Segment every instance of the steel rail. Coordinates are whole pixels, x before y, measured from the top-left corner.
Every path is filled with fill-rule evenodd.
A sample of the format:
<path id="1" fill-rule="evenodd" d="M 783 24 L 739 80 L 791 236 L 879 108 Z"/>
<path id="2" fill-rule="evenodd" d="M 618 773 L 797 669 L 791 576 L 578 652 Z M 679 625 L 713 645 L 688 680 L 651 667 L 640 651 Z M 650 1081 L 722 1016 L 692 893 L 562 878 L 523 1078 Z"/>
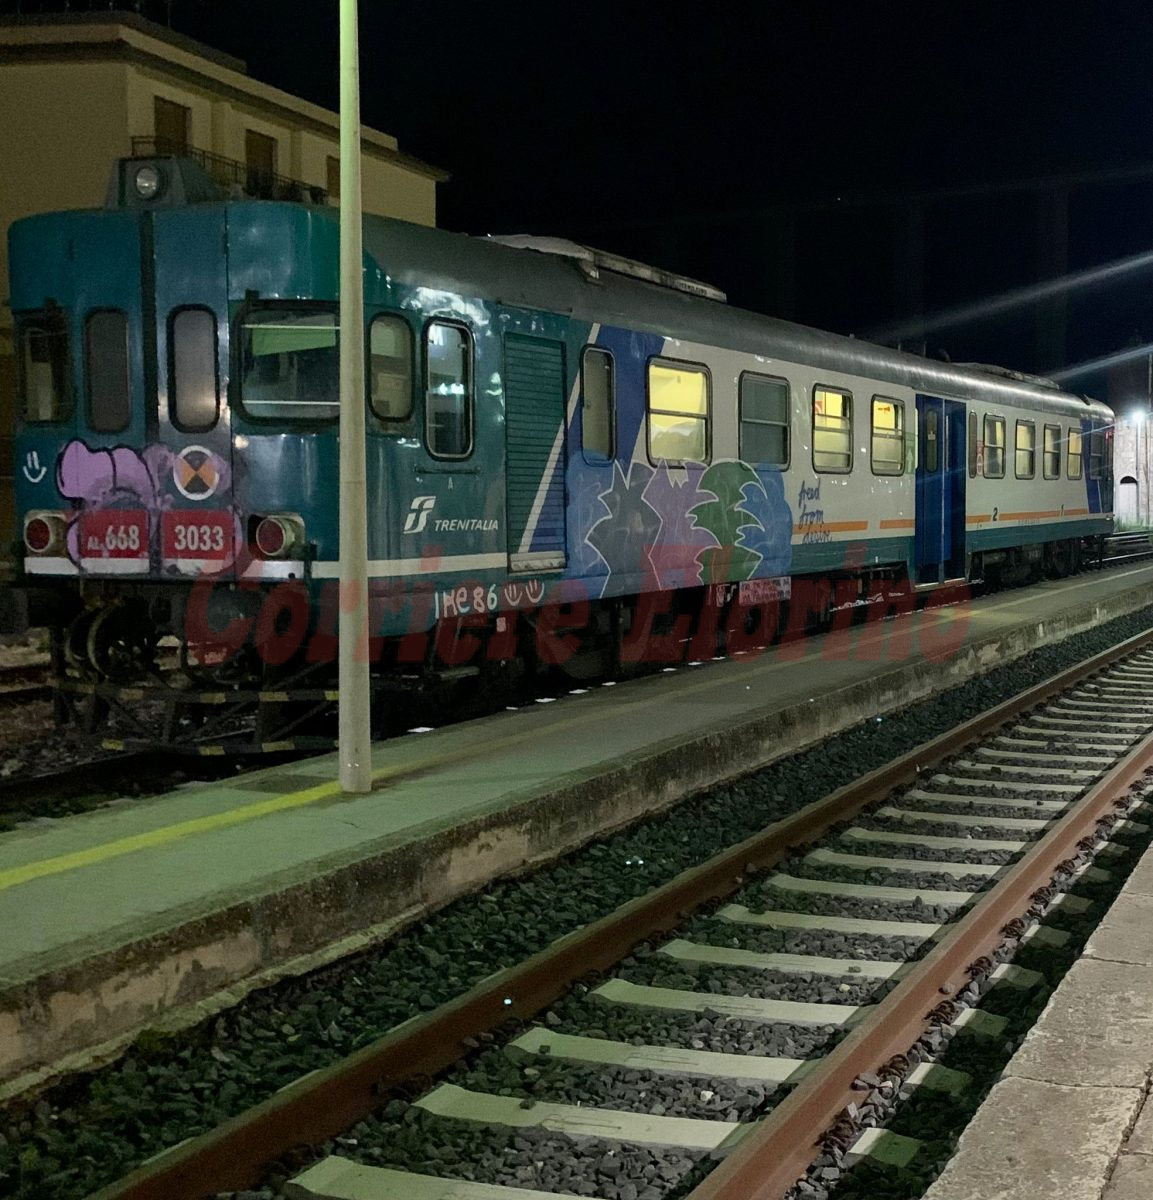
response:
<path id="1" fill-rule="evenodd" d="M 1079 844 L 1153 763 L 1153 737 L 1151 733 L 1087 792 L 1066 815 L 1015 864 L 1000 881 L 945 933 L 937 945 L 846 1039 L 814 1068 L 685 1200 L 780 1200 L 796 1183 L 819 1152 L 821 1138 L 859 1095 L 851 1087 L 858 1075 L 876 1070 L 896 1055 L 905 1054 L 932 1022 L 934 1007 L 966 986 L 972 976 L 971 964 L 993 952 L 1004 937 L 1005 925 L 1028 910 L 1038 889 L 1047 885 L 1060 865 L 1075 855 Z"/>
<path id="2" fill-rule="evenodd" d="M 155 1156 L 118 1181 L 93 1194 L 90 1200 L 201 1200 L 205 1195 L 251 1187 L 266 1168 L 298 1147 L 317 1144 L 368 1116 L 388 1091 L 433 1076 L 467 1053 L 466 1040 L 495 1030 L 510 1019 L 531 1019 L 587 974 L 610 968 L 639 944 L 679 926 L 698 906 L 734 893 L 750 871 L 763 870 L 902 785 L 914 782 L 922 771 L 1070 687 L 1153 642 L 1153 630 L 1129 639 L 1031 688 L 828 795 L 599 920 L 564 937 L 517 966 L 496 973 L 457 998 L 408 1021 L 342 1061 L 289 1084 L 267 1100 L 219 1126 Z M 730 1180 L 738 1170 L 741 1187 L 761 1165 L 746 1151 L 735 1154 L 718 1169 Z M 810 1122 L 788 1160 L 805 1159 L 789 1180 L 791 1186 L 810 1160 L 816 1122 Z M 862 1053 L 872 1067 L 885 1058 L 869 1038 Z M 928 1010 L 919 993 L 910 1006 L 920 1020 Z M 841 1072 L 836 1083 L 850 1083 L 860 1071 Z M 786 1100 L 776 1111 L 793 1112 L 797 1105 Z M 900 1038 L 876 1036 L 886 1048 Z M 844 1044 L 860 1045 L 865 1036 L 859 1033 Z M 926 971 L 920 967 L 909 981 L 920 980 Z M 941 963 L 939 951 L 924 961 Z M 834 1116 L 845 1103 L 840 1100 L 831 1110 Z M 769 1197 L 764 1190 L 747 1196 Z M 974 911 L 987 911 L 984 901 Z"/>

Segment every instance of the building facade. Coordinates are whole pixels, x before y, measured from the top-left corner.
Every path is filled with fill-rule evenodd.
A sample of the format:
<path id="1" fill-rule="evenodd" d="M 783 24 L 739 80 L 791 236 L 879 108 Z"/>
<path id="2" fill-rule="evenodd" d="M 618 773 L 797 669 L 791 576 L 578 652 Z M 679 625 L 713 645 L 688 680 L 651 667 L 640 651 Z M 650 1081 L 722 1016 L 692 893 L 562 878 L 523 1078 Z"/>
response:
<path id="1" fill-rule="evenodd" d="M 115 159 L 137 152 L 190 153 L 235 193 L 280 198 L 302 197 L 333 204 L 339 202 L 338 114 L 248 77 L 245 64 L 130 13 L 108 12 L 0 20 L 0 558 L 13 539 L 11 434 L 15 417 L 15 373 L 8 291 L 7 230 L 12 221 L 35 212 L 101 206 Z M 447 174 L 400 151 L 395 137 L 366 127 L 362 131 L 362 182 L 364 211 L 432 226 L 436 220 L 436 186 Z"/>

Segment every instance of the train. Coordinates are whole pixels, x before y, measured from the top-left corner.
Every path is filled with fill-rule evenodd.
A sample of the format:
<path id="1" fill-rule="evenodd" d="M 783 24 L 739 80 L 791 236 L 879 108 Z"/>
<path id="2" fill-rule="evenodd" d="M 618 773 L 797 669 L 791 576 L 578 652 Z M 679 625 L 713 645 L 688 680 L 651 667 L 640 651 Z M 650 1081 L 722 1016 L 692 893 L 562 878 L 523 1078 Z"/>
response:
<path id="1" fill-rule="evenodd" d="M 819 624 L 838 601 L 934 591 L 964 581 L 1068 575 L 1112 529 L 1112 411 L 1043 379 L 995 367 L 951 364 L 737 309 L 711 285 L 561 239 L 473 237 L 369 215 L 363 223 L 370 635 L 366 645 L 379 707 L 471 678 L 489 686 L 560 665 L 579 678 L 672 645 L 713 648 L 790 613 Z M 242 199 L 222 193 L 193 158 L 162 155 L 118 160 L 103 209 L 39 214 L 14 223 L 9 235 L 19 414 L 15 445 L 21 596 L 50 635 L 63 715 L 96 732 L 119 720 L 123 743 L 263 751 L 303 746 L 310 721 L 331 706 L 339 573 L 338 211 L 328 205 Z"/>

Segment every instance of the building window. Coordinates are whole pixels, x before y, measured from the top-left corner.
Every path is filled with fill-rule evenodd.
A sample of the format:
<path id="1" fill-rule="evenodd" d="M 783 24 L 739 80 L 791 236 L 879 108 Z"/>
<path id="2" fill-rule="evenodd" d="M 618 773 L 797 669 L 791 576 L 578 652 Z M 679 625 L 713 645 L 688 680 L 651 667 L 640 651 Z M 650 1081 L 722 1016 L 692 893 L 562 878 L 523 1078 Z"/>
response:
<path id="1" fill-rule="evenodd" d="M 852 397 L 850 393 L 819 386 L 814 388 L 812 416 L 813 434 L 813 464 L 816 471 L 835 472 L 846 472 L 852 469 Z"/>
<path id="2" fill-rule="evenodd" d="M 582 399 L 582 450 L 587 461 L 606 464 L 614 458 L 615 410 L 614 360 L 608 352 L 592 347 L 586 347 L 582 357 L 581 395 Z"/>
<path id="3" fill-rule="evenodd" d="M 197 307 L 178 309 L 171 318 L 169 333 L 170 377 L 169 410 L 174 425 L 184 431 L 199 432 L 211 429 L 216 423 L 218 416 L 218 365 L 216 317 L 210 309 Z"/>
<path id="4" fill-rule="evenodd" d="M 989 478 L 1003 478 L 1005 470 L 1004 454 L 1005 448 L 1005 418 L 986 414 L 984 421 L 984 477 Z"/>
<path id="5" fill-rule="evenodd" d="M 381 314 L 373 318 L 370 328 L 369 341 L 370 399 L 373 412 L 383 421 L 401 421 L 410 417 L 413 410 L 413 376 L 414 340 L 411 328 L 404 318 L 389 314 Z"/>
<path id="6" fill-rule="evenodd" d="M 251 309 L 244 314 L 240 328 L 241 403 L 251 416 L 262 421 L 328 421 L 339 416 L 339 378 L 338 335 L 335 312 L 288 305 L 270 307 Z"/>
<path id="7" fill-rule="evenodd" d="M 66 417 L 70 410 L 70 376 L 68 326 L 62 309 L 52 308 L 17 318 L 16 342 L 19 365 L 19 386 L 24 420 L 32 423 L 57 421 Z"/>
<path id="8" fill-rule="evenodd" d="M 111 433 L 126 430 L 131 418 L 128 325 L 126 314 L 117 310 L 99 310 L 89 314 L 85 329 L 85 369 L 87 381 L 88 422 L 93 431 Z"/>
<path id="9" fill-rule="evenodd" d="M 1035 474 L 1035 423 L 1031 421 L 1017 420 L 1015 427 L 1015 476 L 1020 479 L 1026 479 L 1033 478 Z"/>
<path id="10" fill-rule="evenodd" d="M 1084 465 L 1083 460 L 1083 441 L 1081 431 L 1070 427 L 1068 431 L 1067 454 L 1067 473 L 1069 479 L 1078 480 L 1082 478 Z"/>
<path id="11" fill-rule="evenodd" d="M 1105 447 L 1104 433 L 1098 430 L 1090 433 L 1089 440 L 1089 479 L 1098 480 L 1104 477 Z"/>
<path id="12" fill-rule="evenodd" d="M 277 170 L 277 144 L 274 138 L 252 130 L 246 130 L 245 139 L 245 150 L 248 182 L 247 187 L 248 192 L 255 195 L 271 196 L 274 178 Z"/>
<path id="13" fill-rule="evenodd" d="M 968 414 L 968 445 L 967 449 L 968 465 L 968 473 L 970 478 L 974 478 L 978 475 L 979 452 L 978 417 L 975 411 L 970 410 Z"/>
<path id="14" fill-rule="evenodd" d="M 438 458 L 455 459 L 468 457 L 472 448 L 472 389 L 471 340 L 466 330 L 460 326 L 434 321 L 427 327 L 425 339 L 426 376 L 426 444 L 431 455 Z"/>
<path id="15" fill-rule="evenodd" d="M 157 154 L 185 154 L 190 145 L 191 109 L 185 106 L 158 96 L 154 100 L 154 131 Z"/>
<path id="16" fill-rule="evenodd" d="M 1047 424 L 1043 427 L 1043 478 L 1048 479 L 1055 479 L 1059 477 L 1061 456 L 1060 441 L 1060 426 Z"/>
<path id="17" fill-rule="evenodd" d="M 872 469 L 874 474 L 899 475 L 904 472 L 904 441 L 905 427 L 903 402 L 885 397 L 875 396 L 872 401 Z"/>
<path id="18" fill-rule="evenodd" d="M 739 378 L 739 456 L 744 462 L 785 469 L 788 465 L 790 457 L 789 386 L 786 380 L 744 372 Z"/>
<path id="19" fill-rule="evenodd" d="M 662 460 L 672 463 L 708 462 L 709 442 L 709 376 L 706 368 L 678 362 L 654 360 L 648 364 L 648 450 L 651 462 Z"/>
<path id="20" fill-rule="evenodd" d="M 326 190 L 330 201 L 340 201 L 340 162 L 338 158 L 333 156 L 326 156 Z"/>

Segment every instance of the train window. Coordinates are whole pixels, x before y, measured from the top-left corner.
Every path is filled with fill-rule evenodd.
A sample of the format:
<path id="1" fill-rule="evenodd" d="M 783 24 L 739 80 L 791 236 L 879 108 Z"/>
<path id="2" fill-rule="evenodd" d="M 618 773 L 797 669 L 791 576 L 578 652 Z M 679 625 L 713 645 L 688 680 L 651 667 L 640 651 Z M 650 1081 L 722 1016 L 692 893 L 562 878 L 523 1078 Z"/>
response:
<path id="1" fill-rule="evenodd" d="M 789 386 L 786 380 L 744 372 L 739 378 L 739 456 L 746 462 L 786 469 L 790 461 Z"/>
<path id="2" fill-rule="evenodd" d="M 472 394 L 471 341 L 466 330 L 459 326 L 440 322 L 431 322 L 425 333 L 426 380 L 426 445 L 431 455 L 438 458 L 458 459 L 467 457 L 472 451 Z"/>
<path id="3" fill-rule="evenodd" d="M 976 411 L 970 410 L 968 414 L 968 444 L 967 448 L 968 462 L 968 473 L 970 478 L 974 478 L 978 475 L 979 456 L 978 417 Z"/>
<path id="4" fill-rule="evenodd" d="M 1067 454 L 1067 470 L 1068 478 L 1076 480 L 1082 478 L 1084 466 L 1083 457 L 1083 442 L 1081 430 L 1070 427 L 1068 431 Z"/>
<path id="5" fill-rule="evenodd" d="M 852 397 L 850 393 L 825 387 L 816 386 L 813 393 L 813 464 L 816 471 L 833 472 L 846 472 L 851 470 L 853 453 L 852 436 Z"/>
<path id="6" fill-rule="evenodd" d="M 57 308 L 49 308 L 43 311 L 18 317 L 16 332 L 23 417 L 26 422 L 48 422 L 61 420 L 67 416 L 71 408 L 68 331 L 67 324 L 63 311 Z"/>
<path id="7" fill-rule="evenodd" d="M 211 310 L 199 306 L 176 310 L 170 319 L 169 334 L 169 413 L 175 426 L 183 431 L 200 432 L 213 428 L 218 418 L 218 374 L 216 318 Z"/>
<path id="8" fill-rule="evenodd" d="M 1090 479 L 1098 480 L 1102 478 L 1104 474 L 1105 442 L 1103 431 L 1095 430 L 1089 436 L 1088 474 Z"/>
<path id="9" fill-rule="evenodd" d="M 116 310 L 96 310 L 88 316 L 85 329 L 85 368 L 87 380 L 88 421 L 93 431 L 113 433 L 125 430 L 131 419 L 128 321 L 124 312 Z"/>
<path id="10" fill-rule="evenodd" d="M 940 414 L 937 408 L 930 408 L 925 414 L 925 472 L 930 473 L 935 473 L 939 470 L 940 462 Z"/>
<path id="11" fill-rule="evenodd" d="M 240 344 L 241 368 L 240 400 L 247 413 L 260 421 L 314 421 L 335 420 L 339 414 L 338 336 L 335 312 L 300 306 L 280 305 L 247 310 L 242 319 Z"/>
<path id="12" fill-rule="evenodd" d="M 608 352 L 592 347 L 586 347 L 582 356 L 581 379 L 582 450 L 587 461 L 604 464 L 614 458 L 615 401 L 614 360 Z"/>
<path id="13" fill-rule="evenodd" d="M 984 418 L 984 477 L 989 478 L 1003 478 L 1005 471 L 1004 455 L 1005 449 L 1005 418 L 986 414 Z"/>
<path id="14" fill-rule="evenodd" d="M 1033 478 L 1035 474 L 1035 423 L 1031 421 L 1017 420 L 1015 430 L 1015 474 L 1017 478 L 1024 479 Z"/>
<path id="15" fill-rule="evenodd" d="M 392 314 L 378 314 L 371 322 L 369 334 L 369 370 L 370 400 L 373 411 L 382 421 L 403 421 L 411 416 L 413 409 L 413 358 L 414 342 L 412 330 L 405 318 Z"/>
<path id="16" fill-rule="evenodd" d="M 874 396 L 872 402 L 872 443 L 871 458 L 873 474 L 900 475 L 904 469 L 904 456 L 905 426 L 903 402 L 882 396 Z"/>
<path id="17" fill-rule="evenodd" d="M 1047 424 L 1043 428 L 1043 478 L 1048 479 L 1055 479 L 1059 477 L 1060 471 L 1061 450 L 1060 445 L 1060 426 Z"/>
<path id="18" fill-rule="evenodd" d="M 704 368 L 677 362 L 654 360 L 648 364 L 648 448 L 650 461 L 664 460 L 675 463 L 708 461 L 709 443 L 709 374 Z"/>

